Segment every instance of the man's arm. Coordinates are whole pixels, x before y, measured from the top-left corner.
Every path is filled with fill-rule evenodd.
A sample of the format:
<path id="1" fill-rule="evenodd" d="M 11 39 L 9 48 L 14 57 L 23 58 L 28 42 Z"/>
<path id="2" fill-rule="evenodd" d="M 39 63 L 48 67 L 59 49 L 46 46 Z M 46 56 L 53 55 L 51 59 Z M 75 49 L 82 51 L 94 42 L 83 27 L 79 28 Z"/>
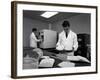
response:
<path id="1" fill-rule="evenodd" d="M 77 36 L 75 33 L 73 40 L 73 51 L 76 51 L 78 47 L 78 43 Z"/>
<path id="2" fill-rule="evenodd" d="M 41 39 L 37 39 L 35 35 L 34 34 L 32 38 L 37 42 L 41 42 L 42 40 Z"/>
<path id="3" fill-rule="evenodd" d="M 62 39 L 61 41 L 61 35 L 59 35 L 58 41 L 56 45 L 56 49 L 59 50 L 59 51 L 64 49 L 64 47 L 61 43 Z"/>

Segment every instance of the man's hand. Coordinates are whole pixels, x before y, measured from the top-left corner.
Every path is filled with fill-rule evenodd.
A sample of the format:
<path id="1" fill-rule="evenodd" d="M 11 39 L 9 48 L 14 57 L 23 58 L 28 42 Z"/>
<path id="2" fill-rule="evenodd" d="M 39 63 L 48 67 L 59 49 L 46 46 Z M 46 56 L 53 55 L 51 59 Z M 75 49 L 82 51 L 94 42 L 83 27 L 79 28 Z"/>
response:
<path id="1" fill-rule="evenodd" d="M 38 42 L 42 42 L 44 40 L 40 39 L 39 38 Z"/>
<path id="2" fill-rule="evenodd" d="M 40 39 L 40 43 L 41 42 L 44 40 Z"/>

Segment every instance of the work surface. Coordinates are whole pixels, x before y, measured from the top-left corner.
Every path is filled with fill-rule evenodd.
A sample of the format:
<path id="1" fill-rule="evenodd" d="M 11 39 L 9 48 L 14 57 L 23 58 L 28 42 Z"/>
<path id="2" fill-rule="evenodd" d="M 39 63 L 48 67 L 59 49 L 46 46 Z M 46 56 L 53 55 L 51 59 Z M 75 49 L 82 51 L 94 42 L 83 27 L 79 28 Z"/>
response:
<path id="1" fill-rule="evenodd" d="M 48 49 L 50 50 L 45 49 L 47 50 L 43 50 L 44 54 L 44 55 L 49 56 L 54 59 L 55 59 L 55 63 L 54 63 L 53 67 L 59 67 L 57 65 L 62 62 L 63 62 L 63 61 L 55 57 L 52 57 L 53 54 L 57 54 L 56 53 L 55 49 L 53 53 L 53 48 L 52 50 Z M 76 64 L 74 65 L 77 67 L 81 66 L 79 67 L 84 66 L 90 66 L 92 64 L 80 61 L 69 61 Z"/>
<path id="2" fill-rule="evenodd" d="M 59 66 L 58 65 L 58 64 L 63 62 L 63 61 L 51 55 L 58 54 L 58 52 L 54 49 L 41 49 L 43 50 L 43 54 L 44 56 L 48 56 L 52 59 L 54 59 L 54 62 L 52 67 L 38 67 L 41 68 L 52 68 L 61 67 Z M 70 64 L 71 63 L 73 63 L 72 66 L 74 63 L 74 67 L 79 67 L 86 66 L 90 66 L 92 64 L 89 63 L 77 61 L 70 61 L 70 63 L 69 63 L 69 61 L 67 65 L 69 66 Z M 29 52 L 30 50 L 30 48 L 24 48 L 24 52 Z M 42 57 L 40 60 L 39 58 L 39 64 L 43 59 Z M 29 69 L 35 68 L 33 67 L 29 67 Z M 29 66 L 30 66 L 30 64 L 26 64 Z M 24 66 L 24 65 L 23 64 L 23 66 Z M 28 69 L 28 68 L 27 67 L 27 69 Z"/>

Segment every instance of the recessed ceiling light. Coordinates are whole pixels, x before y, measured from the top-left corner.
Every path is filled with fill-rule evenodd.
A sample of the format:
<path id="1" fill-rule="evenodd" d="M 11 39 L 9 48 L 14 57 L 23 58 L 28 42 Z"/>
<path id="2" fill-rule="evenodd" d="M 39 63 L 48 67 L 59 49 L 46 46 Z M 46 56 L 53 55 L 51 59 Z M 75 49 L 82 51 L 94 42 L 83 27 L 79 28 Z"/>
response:
<path id="1" fill-rule="evenodd" d="M 40 15 L 45 18 L 49 18 L 59 13 L 57 12 L 45 12 L 42 14 Z"/>

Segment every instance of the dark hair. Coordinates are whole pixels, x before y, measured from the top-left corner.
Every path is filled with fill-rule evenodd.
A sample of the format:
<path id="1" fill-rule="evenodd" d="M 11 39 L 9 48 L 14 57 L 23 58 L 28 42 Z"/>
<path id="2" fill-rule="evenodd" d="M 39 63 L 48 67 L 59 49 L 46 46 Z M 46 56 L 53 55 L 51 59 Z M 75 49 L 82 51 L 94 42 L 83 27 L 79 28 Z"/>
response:
<path id="1" fill-rule="evenodd" d="M 32 32 L 33 32 L 38 30 L 36 28 L 32 28 Z"/>
<path id="2" fill-rule="evenodd" d="M 64 27 L 68 27 L 66 26 L 70 27 L 70 25 L 69 20 L 68 22 L 67 20 L 63 22 L 62 25 Z"/>

